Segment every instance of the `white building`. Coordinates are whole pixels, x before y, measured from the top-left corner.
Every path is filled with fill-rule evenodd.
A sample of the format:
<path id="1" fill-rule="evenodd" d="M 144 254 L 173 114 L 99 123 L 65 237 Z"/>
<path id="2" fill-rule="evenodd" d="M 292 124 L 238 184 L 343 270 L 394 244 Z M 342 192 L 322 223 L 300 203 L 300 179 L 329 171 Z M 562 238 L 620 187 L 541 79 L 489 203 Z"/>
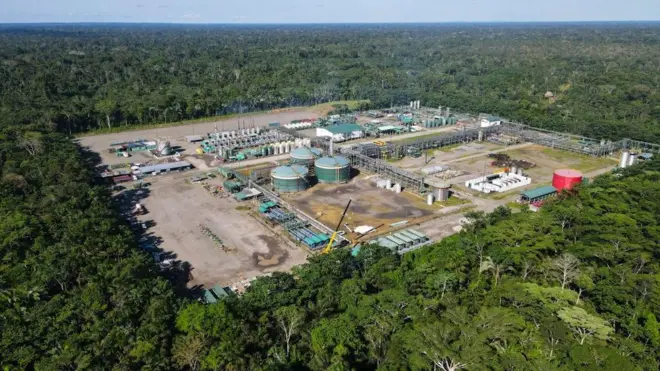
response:
<path id="1" fill-rule="evenodd" d="M 338 125 L 334 125 L 315 129 L 317 137 L 327 137 L 331 138 L 335 142 L 339 142 L 351 139 L 362 138 L 364 135 L 363 128 L 356 124 L 342 124 Z"/>
<path id="2" fill-rule="evenodd" d="M 502 121 L 500 120 L 492 120 L 487 118 L 483 118 L 480 124 L 481 128 L 485 128 L 495 126 L 501 125 Z"/>
<path id="3" fill-rule="evenodd" d="M 493 174 L 469 180 L 464 183 L 466 187 L 485 193 L 498 192 L 505 192 L 520 187 L 531 184 L 532 179 L 519 174 L 502 172 L 502 173 Z"/>

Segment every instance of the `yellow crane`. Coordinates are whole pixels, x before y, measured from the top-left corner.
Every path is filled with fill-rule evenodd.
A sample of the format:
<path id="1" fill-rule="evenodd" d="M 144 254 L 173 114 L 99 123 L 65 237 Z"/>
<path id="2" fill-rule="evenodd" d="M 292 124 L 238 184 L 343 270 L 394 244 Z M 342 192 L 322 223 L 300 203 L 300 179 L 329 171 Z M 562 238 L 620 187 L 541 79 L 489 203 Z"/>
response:
<path id="1" fill-rule="evenodd" d="M 337 236 L 338 231 L 350 205 L 353 199 L 349 199 L 349 201 L 345 208 L 337 226 L 334 231 L 331 237 L 327 246 L 323 249 L 322 254 L 326 254 L 330 252 L 332 248 L 332 246 Z"/>

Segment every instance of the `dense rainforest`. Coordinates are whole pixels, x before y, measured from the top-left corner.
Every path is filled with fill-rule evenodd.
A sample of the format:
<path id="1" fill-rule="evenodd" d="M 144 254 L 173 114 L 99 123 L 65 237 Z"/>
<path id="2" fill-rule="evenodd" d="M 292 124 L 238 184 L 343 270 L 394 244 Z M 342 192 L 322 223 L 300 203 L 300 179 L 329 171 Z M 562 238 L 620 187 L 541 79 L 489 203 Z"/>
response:
<path id="1" fill-rule="evenodd" d="M 540 125 L 605 136 L 618 134 L 652 140 L 660 131 L 654 122 L 657 97 L 655 73 L 658 31 L 653 26 L 608 26 L 524 27 L 382 26 L 286 28 L 177 27 L 57 26 L 4 27 L 1 34 L 0 199 L 0 366 L 4 369 L 237 370 L 658 370 L 660 361 L 660 159 L 601 176 L 545 205 L 539 213 L 498 208 L 491 214 L 469 213 L 470 224 L 460 233 L 402 257 L 377 246 L 364 246 L 355 258 L 346 249 L 315 257 L 292 271 L 258 279 L 243 296 L 231 296 L 214 305 L 201 304 L 182 284 L 179 272 L 161 270 L 146 253 L 137 248 L 137 237 L 113 205 L 112 195 L 92 170 L 99 158 L 79 147 L 67 134 L 106 125 L 129 125 L 230 112 L 242 104 L 250 109 L 358 97 L 383 105 L 414 95 L 455 107 L 532 118 Z M 543 100 L 546 89 L 555 92 L 556 101 Z"/>
<path id="2" fill-rule="evenodd" d="M 654 23 L 598 24 L 387 25 L 232 26 L 122 25 L 0 25 L 0 123 L 54 122 L 61 131 L 77 133 L 101 128 L 167 122 L 232 113 L 311 104 L 342 99 L 369 99 L 374 107 L 387 107 L 419 98 L 424 105 L 450 107 L 456 110 L 497 114 L 537 126 L 603 138 L 618 139 L 626 137 L 660 143 L 660 47 L 660 24 Z"/>

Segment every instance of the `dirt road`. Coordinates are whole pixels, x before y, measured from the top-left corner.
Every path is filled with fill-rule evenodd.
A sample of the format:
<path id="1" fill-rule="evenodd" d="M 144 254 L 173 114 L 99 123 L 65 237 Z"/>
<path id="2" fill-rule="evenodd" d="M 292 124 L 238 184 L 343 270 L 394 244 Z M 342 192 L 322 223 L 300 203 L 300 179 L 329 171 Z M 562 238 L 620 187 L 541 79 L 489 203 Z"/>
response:
<path id="1" fill-rule="evenodd" d="M 215 130 L 234 130 L 238 128 L 239 123 L 248 127 L 264 127 L 273 122 L 288 123 L 292 120 L 308 118 L 316 119 L 319 116 L 310 109 L 298 109 L 290 111 L 250 115 L 243 117 L 236 117 L 218 120 L 218 121 L 149 129 L 87 136 L 79 138 L 81 145 L 89 147 L 96 150 L 107 148 L 113 142 L 134 140 L 137 138 L 148 139 L 150 140 L 156 138 L 179 139 L 189 135 L 204 135 Z"/>

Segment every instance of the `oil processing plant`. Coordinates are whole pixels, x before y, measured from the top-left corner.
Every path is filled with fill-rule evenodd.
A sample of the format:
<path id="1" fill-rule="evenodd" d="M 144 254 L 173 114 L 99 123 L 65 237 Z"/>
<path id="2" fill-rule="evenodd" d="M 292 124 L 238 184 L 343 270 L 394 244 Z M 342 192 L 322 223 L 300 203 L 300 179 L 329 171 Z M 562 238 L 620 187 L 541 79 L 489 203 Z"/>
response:
<path id="1" fill-rule="evenodd" d="M 188 201 L 200 195 L 189 193 L 180 201 L 202 206 L 196 209 L 205 225 L 199 227 L 223 253 L 227 264 L 242 264 L 230 256 L 232 251 L 259 246 L 258 236 L 268 236 L 269 246 L 281 238 L 309 252 L 320 253 L 344 246 L 360 246 L 375 243 L 402 254 L 419 248 L 460 229 L 460 222 L 439 234 L 444 222 L 433 220 L 484 205 L 524 204 L 534 211 L 560 192 L 569 192 L 588 180 L 591 171 L 626 167 L 660 153 L 660 145 L 630 140 L 608 141 L 538 129 L 486 114 L 475 117 L 450 112 L 448 108 L 424 108 L 415 101 L 409 106 L 280 124 L 276 122 L 258 128 L 240 124 L 238 129 L 188 135 L 183 138 L 141 139 L 111 143 L 106 160 L 117 162 L 133 159 L 129 167 L 112 167 L 102 174 L 116 184 L 134 182 L 134 188 L 149 182 L 168 184 L 170 178 L 159 175 L 185 171 L 195 172 L 185 180 L 194 188 L 177 188 L 190 192 L 201 188 L 213 195 L 222 207 L 221 215 L 230 215 L 218 224 L 205 224 L 219 214 L 215 211 L 204 214 L 208 200 Z M 157 209 L 168 201 L 150 204 L 147 198 L 146 208 L 155 216 L 171 214 L 171 209 Z M 170 217 L 157 221 L 162 234 L 180 230 L 180 224 L 170 225 Z M 169 193 L 161 191 L 150 197 L 176 197 L 179 191 Z M 274 258 L 268 256 L 256 260 L 268 262 Z M 188 215 L 181 223 L 197 216 Z M 551 159 L 545 152 L 559 156 Z"/>

